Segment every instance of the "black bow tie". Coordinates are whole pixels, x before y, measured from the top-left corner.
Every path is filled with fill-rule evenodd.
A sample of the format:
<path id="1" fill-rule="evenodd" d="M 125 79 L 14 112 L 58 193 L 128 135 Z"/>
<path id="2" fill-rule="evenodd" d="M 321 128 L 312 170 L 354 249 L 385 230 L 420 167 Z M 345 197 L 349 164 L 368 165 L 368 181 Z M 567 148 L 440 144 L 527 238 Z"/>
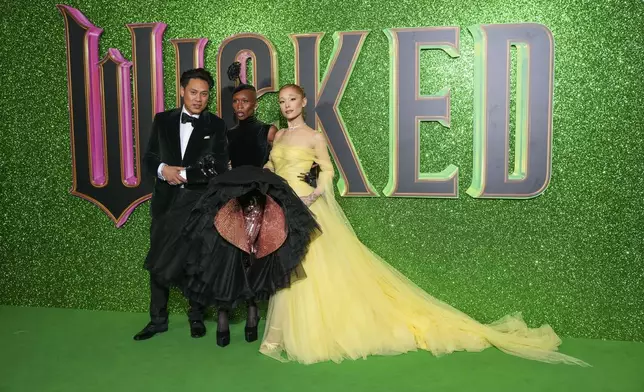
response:
<path id="1" fill-rule="evenodd" d="M 184 124 L 188 122 L 192 123 L 193 127 L 196 122 L 197 118 L 191 116 L 184 112 L 182 112 L 181 119 L 181 123 Z"/>

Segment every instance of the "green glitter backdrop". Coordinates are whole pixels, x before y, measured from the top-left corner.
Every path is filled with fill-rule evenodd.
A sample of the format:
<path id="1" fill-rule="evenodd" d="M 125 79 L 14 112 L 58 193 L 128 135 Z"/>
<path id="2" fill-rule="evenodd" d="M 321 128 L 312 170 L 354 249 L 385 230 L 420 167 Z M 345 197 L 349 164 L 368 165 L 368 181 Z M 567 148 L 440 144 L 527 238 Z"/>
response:
<path id="1" fill-rule="evenodd" d="M 174 106 L 174 51 L 168 39 L 207 37 L 206 66 L 214 71 L 217 46 L 226 36 L 247 31 L 263 34 L 276 46 L 281 84 L 293 81 L 294 51 L 288 33 L 325 32 L 320 54 L 321 74 L 331 53 L 333 31 L 370 30 L 339 108 L 369 179 L 381 193 L 388 179 L 389 54 L 385 28 L 457 25 L 461 27 L 461 57 L 452 60 L 442 51 L 425 51 L 421 57 L 421 93 L 430 94 L 449 86 L 452 92 L 452 125 L 449 129 L 433 124 L 423 124 L 421 171 L 439 171 L 451 163 L 459 167 L 460 199 L 343 198 L 341 202 L 362 241 L 432 294 L 486 323 L 518 309 L 532 325 L 548 321 L 561 335 L 644 341 L 644 283 L 642 237 L 643 220 L 644 90 L 644 4 L 641 0 L 531 0 L 474 2 L 463 0 L 371 0 L 323 2 L 248 0 L 233 2 L 213 1 L 88 0 L 67 2 L 104 30 L 101 40 L 101 57 L 109 47 L 118 48 L 127 59 L 131 58 L 131 42 L 125 24 L 161 21 L 169 25 L 164 36 L 166 107 Z M 146 311 L 148 296 L 147 274 L 141 267 L 148 245 L 149 203 L 137 208 L 120 230 L 95 205 L 70 195 L 71 167 L 66 81 L 64 23 L 52 0 L 6 1 L 2 15 L 0 56 L 1 104 L 0 159 L 1 224 L 0 304 Z M 473 76 L 473 39 L 466 28 L 477 23 L 541 22 L 552 30 L 555 40 L 555 83 L 553 169 L 551 184 L 544 194 L 532 200 L 476 200 L 464 194 L 472 178 Z M 269 122 L 279 118 L 274 93 L 261 99 L 259 116 Z M 172 300 L 172 309 L 179 312 L 185 304 L 176 294 Z"/>

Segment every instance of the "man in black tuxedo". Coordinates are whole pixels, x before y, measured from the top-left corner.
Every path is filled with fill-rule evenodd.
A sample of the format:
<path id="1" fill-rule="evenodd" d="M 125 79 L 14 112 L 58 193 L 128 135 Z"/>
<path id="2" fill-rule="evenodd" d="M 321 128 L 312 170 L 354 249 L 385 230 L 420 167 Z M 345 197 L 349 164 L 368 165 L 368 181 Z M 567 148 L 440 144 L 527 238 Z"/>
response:
<path id="1" fill-rule="evenodd" d="M 155 261 L 168 239 L 179 235 L 179 229 L 206 188 L 209 180 L 208 172 L 199 164 L 200 158 L 211 155 L 214 159 L 214 169 L 218 174 L 228 170 L 227 128 L 224 121 L 207 110 L 209 94 L 214 84 L 211 74 L 202 68 L 185 71 L 180 78 L 183 107 L 159 113 L 155 116 L 152 132 L 143 161 L 145 173 L 156 178 L 151 204 L 151 214 L 152 218 L 150 239 L 150 247 L 145 266 L 150 272 L 150 316 L 151 320 L 144 329 L 134 336 L 134 340 L 145 340 L 168 330 L 168 313 L 167 308 L 169 293 L 173 275 L 181 266 L 155 266 Z M 191 336 L 197 338 L 206 335 L 206 329 L 203 322 L 204 306 L 190 300 L 189 320 Z"/>

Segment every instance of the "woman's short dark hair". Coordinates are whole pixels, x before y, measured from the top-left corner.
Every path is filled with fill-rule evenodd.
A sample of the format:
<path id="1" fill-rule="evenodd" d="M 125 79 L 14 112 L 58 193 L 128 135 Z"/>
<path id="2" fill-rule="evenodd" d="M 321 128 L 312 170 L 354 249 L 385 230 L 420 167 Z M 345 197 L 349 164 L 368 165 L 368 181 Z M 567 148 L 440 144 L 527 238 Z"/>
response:
<path id="1" fill-rule="evenodd" d="M 232 96 L 241 91 L 248 90 L 249 90 L 255 93 L 256 93 L 256 88 L 253 86 L 249 84 L 240 84 L 240 85 L 236 87 L 233 91 Z"/>

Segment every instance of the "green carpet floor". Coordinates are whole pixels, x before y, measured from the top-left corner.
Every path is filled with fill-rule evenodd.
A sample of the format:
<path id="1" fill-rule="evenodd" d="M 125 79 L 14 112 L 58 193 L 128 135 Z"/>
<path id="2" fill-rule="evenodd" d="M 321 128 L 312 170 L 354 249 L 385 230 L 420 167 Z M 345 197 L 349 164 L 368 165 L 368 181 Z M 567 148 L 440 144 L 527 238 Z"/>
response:
<path id="1" fill-rule="evenodd" d="M 209 334 L 201 339 L 190 339 L 186 316 L 173 315 L 169 331 L 145 342 L 134 342 L 131 336 L 147 323 L 146 314 L 0 306 L 0 392 L 60 392 L 87 391 L 97 392 L 234 391 L 260 392 L 265 391 L 295 392 L 310 391 L 393 391 L 518 391 L 553 392 L 566 391 L 644 391 L 644 343 L 573 339 L 565 339 L 561 351 L 589 362 L 594 367 L 588 368 L 563 365 L 552 365 L 520 359 L 491 348 L 481 353 L 459 353 L 437 358 L 423 351 L 392 357 L 371 357 L 365 360 L 307 365 L 277 362 L 258 353 L 259 342 L 248 344 L 243 339 L 243 323 L 232 325 L 232 344 L 224 349 L 215 346 L 215 322 L 208 322 Z"/>

